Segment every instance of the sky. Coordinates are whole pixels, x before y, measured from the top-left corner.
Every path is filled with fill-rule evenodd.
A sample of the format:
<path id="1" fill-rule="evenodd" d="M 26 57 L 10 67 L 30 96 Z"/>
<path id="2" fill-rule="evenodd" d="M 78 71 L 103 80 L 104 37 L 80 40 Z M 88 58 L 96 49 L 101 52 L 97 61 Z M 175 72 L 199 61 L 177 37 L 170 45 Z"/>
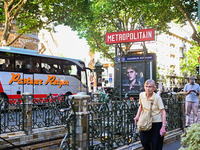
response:
<path id="1" fill-rule="evenodd" d="M 40 41 L 44 43 L 47 48 L 45 54 L 51 54 L 49 50 L 47 49 L 49 49 L 52 51 L 53 55 L 57 56 L 57 55 L 61 54 L 65 57 L 72 58 L 80 59 L 84 61 L 85 61 L 85 59 L 87 64 L 89 61 L 89 47 L 85 39 L 79 39 L 79 38 L 76 31 L 72 31 L 69 27 L 60 25 L 61 26 L 56 27 L 56 33 L 53 33 L 53 36 L 55 40 L 57 43 L 57 48 L 53 41 L 51 37 L 50 33 L 43 29 L 39 35 Z M 42 33 L 44 33 L 44 38 L 41 37 Z"/>

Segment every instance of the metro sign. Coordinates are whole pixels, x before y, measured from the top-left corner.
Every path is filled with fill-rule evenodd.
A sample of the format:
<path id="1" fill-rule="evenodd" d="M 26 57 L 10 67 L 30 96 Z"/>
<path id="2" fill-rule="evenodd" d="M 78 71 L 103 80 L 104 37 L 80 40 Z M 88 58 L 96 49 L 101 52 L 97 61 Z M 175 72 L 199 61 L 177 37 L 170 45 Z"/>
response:
<path id="1" fill-rule="evenodd" d="M 130 31 L 118 32 L 106 33 L 106 44 L 124 43 L 131 42 L 136 42 L 147 41 L 151 41 L 155 39 L 155 35 L 154 30 L 153 28 L 150 29 L 134 30 Z"/>

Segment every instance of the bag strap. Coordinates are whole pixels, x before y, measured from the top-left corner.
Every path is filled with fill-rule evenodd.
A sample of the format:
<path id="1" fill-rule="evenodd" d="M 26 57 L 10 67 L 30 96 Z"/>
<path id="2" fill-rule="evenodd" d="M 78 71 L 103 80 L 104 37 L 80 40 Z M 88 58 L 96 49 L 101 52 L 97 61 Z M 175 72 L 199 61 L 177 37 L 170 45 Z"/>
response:
<path id="1" fill-rule="evenodd" d="M 152 106 L 154 101 L 151 101 L 150 110 L 150 114 L 152 117 Z"/>

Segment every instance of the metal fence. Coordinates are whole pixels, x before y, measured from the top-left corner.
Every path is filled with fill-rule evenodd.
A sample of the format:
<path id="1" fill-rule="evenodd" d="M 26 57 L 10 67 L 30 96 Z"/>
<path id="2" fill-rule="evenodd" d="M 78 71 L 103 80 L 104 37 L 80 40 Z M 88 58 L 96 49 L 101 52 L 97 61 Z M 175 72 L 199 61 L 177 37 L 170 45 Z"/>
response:
<path id="1" fill-rule="evenodd" d="M 89 149 L 105 149 L 103 150 L 114 149 L 124 145 L 131 144 L 133 137 L 133 132 L 135 124 L 133 119 L 136 115 L 138 108 L 139 104 L 138 100 L 131 100 L 134 98 L 130 97 L 128 99 L 124 97 L 125 101 L 116 101 L 108 100 L 107 99 L 108 103 L 100 102 L 102 103 L 90 103 L 89 106 L 90 113 L 89 114 L 88 138 L 89 142 Z M 162 96 L 166 111 L 167 119 L 168 124 L 166 130 L 169 131 L 179 128 L 183 128 L 184 120 L 184 97 L 181 95 L 174 95 L 166 94 Z M 139 141 L 139 136 L 137 132 L 133 142 Z"/>
<path id="2" fill-rule="evenodd" d="M 5 101 L 4 105 L 7 107 L 2 107 L 1 105 L 4 103 L 0 104 L 0 107 L 1 108 L 3 109 L 0 109 L 0 120 L 1 121 L 0 128 L 0 135 L 1 133 L 14 132 L 19 131 L 23 131 L 23 121 L 24 123 L 23 116 L 24 115 L 23 112 L 24 108 L 23 105 L 19 104 L 23 101 L 20 99 L 12 99 L 11 101 L 10 99 L 10 104 L 8 104 L 8 101 Z"/>
<path id="3" fill-rule="evenodd" d="M 68 100 L 63 97 L 65 96 L 62 96 L 58 97 L 42 99 L 33 99 L 32 102 L 32 129 L 39 128 L 52 126 L 59 125 L 64 125 L 65 123 L 65 119 L 67 114 L 65 112 L 61 112 L 60 109 L 65 108 L 69 106 Z M 24 131 L 24 121 L 25 107 L 26 107 L 23 100 L 21 99 L 12 99 L 14 100 L 10 100 L 10 104 L 9 105 L 7 101 L 3 104 L 7 106 L 0 110 L 0 114 L 1 112 L 0 119 L 1 122 L 0 127 L 0 134 L 5 133 L 20 131 Z M 1 108 L 1 104 L 0 107 Z"/>
<path id="4" fill-rule="evenodd" d="M 88 107 L 88 120 L 87 127 L 88 149 L 101 149 L 105 150 L 114 149 L 131 143 L 133 138 L 134 122 L 133 118 L 134 118 L 137 112 L 139 104 L 138 102 L 138 98 L 133 98 L 127 95 L 121 99 L 115 95 L 106 96 L 100 93 L 100 97 L 96 97 L 89 102 Z M 33 99 L 32 104 L 32 128 L 37 128 L 53 126 L 58 125 L 66 125 L 67 132 L 59 148 L 66 149 L 73 149 L 77 148 L 76 145 L 76 114 L 73 108 L 74 104 L 69 105 L 69 101 L 63 97 L 54 97 L 56 98 L 38 99 Z M 24 121 L 26 105 L 21 98 L 12 102 L 7 109 L 0 109 L 1 116 L 0 117 L 1 122 L 0 127 L 0 134 L 5 133 L 19 131 L 24 131 Z M 167 93 L 162 95 L 162 97 L 165 107 L 167 115 L 167 122 L 168 124 L 166 130 L 169 131 L 179 128 L 183 128 L 184 124 L 185 117 L 184 110 L 184 101 L 185 97 L 182 95 L 171 95 Z M 134 142 L 139 140 L 139 136 L 136 132 L 136 138 L 134 138 Z M 60 109 L 70 107 L 62 112 Z"/>
<path id="5" fill-rule="evenodd" d="M 90 103 L 89 106 L 90 113 L 89 114 L 89 124 L 88 128 L 89 132 L 88 134 L 89 140 L 89 149 L 97 149 L 95 150 L 104 149 L 113 149 L 130 143 L 132 139 L 132 138 L 134 123 L 133 119 L 136 113 L 138 106 L 138 105 L 137 101 L 132 101 L 128 103 L 124 101 L 111 101 L 108 103 Z"/>

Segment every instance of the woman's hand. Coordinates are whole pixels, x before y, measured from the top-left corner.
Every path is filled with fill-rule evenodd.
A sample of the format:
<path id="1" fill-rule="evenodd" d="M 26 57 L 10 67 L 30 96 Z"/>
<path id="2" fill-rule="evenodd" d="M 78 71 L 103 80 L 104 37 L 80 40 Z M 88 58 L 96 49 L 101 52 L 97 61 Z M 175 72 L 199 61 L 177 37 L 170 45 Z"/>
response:
<path id="1" fill-rule="evenodd" d="M 134 119 L 135 123 L 136 124 L 137 124 L 139 117 L 137 115 Z"/>
<path id="2" fill-rule="evenodd" d="M 161 130 L 160 128 L 160 135 L 163 136 L 166 134 L 165 126 L 162 126 Z"/>

